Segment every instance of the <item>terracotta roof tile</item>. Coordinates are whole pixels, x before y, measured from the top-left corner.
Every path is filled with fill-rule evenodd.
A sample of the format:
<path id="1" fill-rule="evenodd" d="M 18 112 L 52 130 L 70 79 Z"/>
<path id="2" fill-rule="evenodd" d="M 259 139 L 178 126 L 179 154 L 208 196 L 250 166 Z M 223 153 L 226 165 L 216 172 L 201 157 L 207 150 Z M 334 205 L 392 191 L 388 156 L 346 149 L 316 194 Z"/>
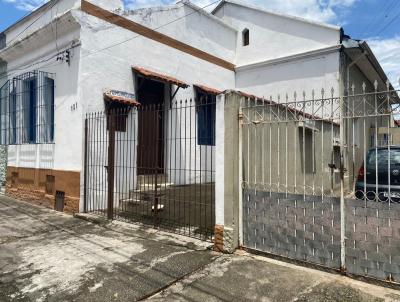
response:
<path id="1" fill-rule="evenodd" d="M 220 90 L 213 88 L 205 86 L 206 85 L 194 84 L 196 85 L 192 85 L 197 88 L 198 88 L 203 91 L 210 94 L 218 95 L 224 92 L 221 90 Z"/>
<path id="2" fill-rule="evenodd" d="M 173 84 L 182 88 L 186 88 L 190 86 L 189 85 L 182 81 L 172 77 L 148 70 L 140 67 L 136 66 L 132 67 L 133 71 L 143 76 L 153 79 L 166 82 L 172 84 Z"/>
<path id="3" fill-rule="evenodd" d="M 104 97 L 106 100 L 115 102 L 130 106 L 138 106 L 141 104 L 132 98 L 124 97 L 125 96 L 111 94 L 111 90 L 109 90 L 104 92 Z"/>

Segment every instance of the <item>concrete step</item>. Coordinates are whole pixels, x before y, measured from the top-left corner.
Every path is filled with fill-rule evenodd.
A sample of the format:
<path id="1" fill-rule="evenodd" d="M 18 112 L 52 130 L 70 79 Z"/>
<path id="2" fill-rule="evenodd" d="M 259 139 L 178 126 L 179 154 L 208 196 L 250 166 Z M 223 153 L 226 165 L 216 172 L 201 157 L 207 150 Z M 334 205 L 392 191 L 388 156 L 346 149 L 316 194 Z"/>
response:
<path id="1" fill-rule="evenodd" d="M 138 175 L 138 185 L 147 184 L 154 184 L 156 181 L 157 179 L 157 183 L 166 183 L 168 180 L 168 176 L 165 174 L 160 174 L 154 175 L 156 174 L 151 175 Z"/>
<path id="2" fill-rule="evenodd" d="M 156 187 L 155 184 L 149 183 L 143 183 L 138 185 L 138 190 L 143 191 L 155 190 L 155 188 L 160 189 L 162 189 L 170 187 L 174 185 L 173 183 L 161 182 L 156 184 L 158 185 Z"/>
<path id="3" fill-rule="evenodd" d="M 129 194 L 129 199 L 139 200 L 144 201 L 153 201 L 155 196 L 156 192 L 155 190 L 145 191 L 136 190 L 132 190 Z M 157 196 L 160 197 L 164 196 L 165 194 L 164 192 L 160 190 L 161 191 L 157 191 Z"/>
<path id="4" fill-rule="evenodd" d="M 158 204 L 157 207 L 157 212 L 165 210 L 164 209 L 164 205 L 162 204 Z M 152 209 L 153 213 L 155 211 L 155 207 L 153 204 Z"/>
<path id="5" fill-rule="evenodd" d="M 125 209 L 125 208 L 129 207 L 142 205 L 149 204 L 153 204 L 154 201 L 152 200 L 141 200 L 133 198 L 129 198 L 125 199 L 121 199 L 119 202 L 119 208 Z"/>
<path id="6" fill-rule="evenodd" d="M 150 192 L 151 191 L 147 191 L 132 190 L 129 194 L 129 199 L 137 200 L 141 200 L 144 201 L 149 200 L 149 201 L 154 199 L 154 193 Z"/>
<path id="7" fill-rule="evenodd" d="M 124 209 L 125 209 L 130 206 L 137 206 L 147 204 L 145 203 L 151 204 L 151 209 L 154 213 L 155 209 L 155 207 L 153 203 L 155 201 L 151 200 L 141 200 L 130 198 L 126 199 L 124 199 L 120 200 L 119 204 L 119 208 Z M 158 204 L 157 209 L 157 211 L 161 211 L 164 210 L 164 204 Z"/>

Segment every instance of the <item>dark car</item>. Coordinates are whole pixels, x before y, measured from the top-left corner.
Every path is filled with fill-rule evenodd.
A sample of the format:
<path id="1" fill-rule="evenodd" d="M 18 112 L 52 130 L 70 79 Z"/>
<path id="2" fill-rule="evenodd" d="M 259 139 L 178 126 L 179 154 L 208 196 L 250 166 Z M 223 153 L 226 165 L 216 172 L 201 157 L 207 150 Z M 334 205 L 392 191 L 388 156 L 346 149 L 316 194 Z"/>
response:
<path id="1" fill-rule="evenodd" d="M 370 149 L 366 155 L 366 161 L 359 170 L 358 176 L 355 186 L 355 196 L 359 199 L 374 201 L 383 201 L 400 202 L 400 146 L 392 146 L 388 147 L 381 147 Z"/>

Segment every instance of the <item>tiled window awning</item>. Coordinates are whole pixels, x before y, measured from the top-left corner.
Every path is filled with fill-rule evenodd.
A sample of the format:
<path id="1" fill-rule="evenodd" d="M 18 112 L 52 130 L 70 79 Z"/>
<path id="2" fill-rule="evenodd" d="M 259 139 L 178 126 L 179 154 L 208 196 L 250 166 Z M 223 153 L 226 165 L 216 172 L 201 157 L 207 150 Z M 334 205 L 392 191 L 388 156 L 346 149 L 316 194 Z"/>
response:
<path id="1" fill-rule="evenodd" d="M 199 89 L 208 94 L 217 95 L 221 94 L 222 92 L 223 94 L 223 91 L 213 88 L 198 84 L 197 84 L 193 85 L 193 86 Z"/>
<path id="2" fill-rule="evenodd" d="M 189 85 L 182 81 L 172 77 L 158 73 L 151 71 L 145 69 L 140 67 L 134 66 L 136 67 L 132 67 L 133 71 L 136 73 L 148 78 L 168 83 L 175 85 L 182 88 L 187 88 L 190 86 Z"/>
<path id="3" fill-rule="evenodd" d="M 104 98 L 108 101 L 114 102 L 130 106 L 138 106 L 141 104 L 140 103 L 136 101 L 133 94 L 130 94 L 118 91 L 112 90 L 108 90 L 104 92 Z"/>

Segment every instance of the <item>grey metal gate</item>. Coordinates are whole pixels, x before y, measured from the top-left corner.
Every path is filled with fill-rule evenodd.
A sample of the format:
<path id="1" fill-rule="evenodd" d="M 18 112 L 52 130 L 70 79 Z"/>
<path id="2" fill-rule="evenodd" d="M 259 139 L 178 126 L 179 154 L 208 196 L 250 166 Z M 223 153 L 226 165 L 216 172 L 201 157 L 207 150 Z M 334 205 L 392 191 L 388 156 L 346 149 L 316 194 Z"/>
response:
<path id="1" fill-rule="evenodd" d="M 351 275 L 358 275 L 400 283 L 400 175 L 400 129 L 396 120 L 400 102 L 398 94 L 388 83 L 386 87 L 379 87 L 378 82 L 371 85 L 361 84 L 359 88 L 353 85 L 348 95 L 339 98 L 334 90 L 327 92 L 323 90 L 318 98 L 314 92 L 310 98 L 305 95 L 265 100 L 246 99 L 242 106 L 242 145 L 243 177 L 242 222 L 243 245 L 247 248 L 340 270 Z"/>

